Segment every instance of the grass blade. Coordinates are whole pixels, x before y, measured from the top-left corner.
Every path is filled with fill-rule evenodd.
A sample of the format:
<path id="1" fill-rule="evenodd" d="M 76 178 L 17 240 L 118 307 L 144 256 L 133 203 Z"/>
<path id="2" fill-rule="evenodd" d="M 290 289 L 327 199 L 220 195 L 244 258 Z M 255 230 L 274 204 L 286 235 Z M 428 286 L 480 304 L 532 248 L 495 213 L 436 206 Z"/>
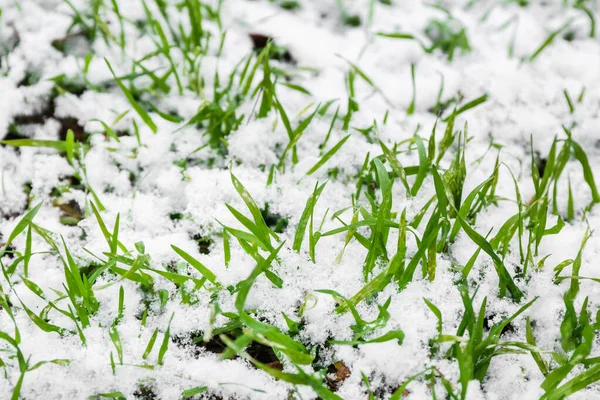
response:
<path id="1" fill-rule="evenodd" d="M 478 233 L 465 221 L 461 215 L 457 213 L 457 219 L 465 232 L 471 239 L 476 244 L 491 257 L 493 261 L 500 279 L 500 285 L 506 285 L 513 299 L 517 302 L 519 302 L 523 296 L 523 292 L 517 287 L 512 278 L 506 269 L 503 262 L 495 252 L 490 243 L 482 236 Z"/>
<path id="2" fill-rule="evenodd" d="M 299 252 L 301 248 L 302 243 L 309 220 L 310 216 L 313 214 L 316 203 L 326 184 L 326 183 L 319 186 L 317 182 L 314 189 L 312 194 L 309 198 L 306 203 L 304 210 L 298 223 L 294 237 L 294 241 L 292 247 L 293 251 Z"/>
<path id="3" fill-rule="evenodd" d="M 105 61 L 113 76 L 118 85 L 129 102 L 134 109 L 150 129 L 155 133 L 157 133 L 157 127 L 149 115 L 139 104 L 135 99 L 132 94 L 124 85 L 119 78 L 117 78 L 111 65 L 105 57 Z"/>
<path id="4" fill-rule="evenodd" d="M 194 258 L 189 254 L 175 245 L 171 245 L 172 249 L 182 258 L 187 262 L 203 276 L 212 283 L 216 283 L 217 278 L 215 274 L 206 267 L 199 261 Z"/>
<path id="5" fill-rule="evenodd" d="M 305 175 L 311 175 L 324 165 L 329 159 L 333 157 L 349 138 L 351 135 L 349 134 L 343 138 L 335 145 L 311 168 Z"/>
<path id="6" fill-rule="evenodd" d="M 40 209 L 43 203 L 41 201 L 33 208 L 24 215 L 22 219 L 18 222 L 6 241 L 3 245 L 2 250 L 0 250 L 0 257 L 5 254 L 5 252 L 8 247 L 18 235 L 24 231 L 29 225 L 33 223 L 33 219 L 36 215 Z"/>
<path id="7" fill-rule="evenodd" d="M 171 316 L 166 330 L 164 336 L 161 346 L 159 350 L 158 359 L 158 364 L 162 366 L 163 362 L 164 356 L 167 352 L 170 339 L 170 327 L 172 320 L 174 316 L 174 312 Z"/>

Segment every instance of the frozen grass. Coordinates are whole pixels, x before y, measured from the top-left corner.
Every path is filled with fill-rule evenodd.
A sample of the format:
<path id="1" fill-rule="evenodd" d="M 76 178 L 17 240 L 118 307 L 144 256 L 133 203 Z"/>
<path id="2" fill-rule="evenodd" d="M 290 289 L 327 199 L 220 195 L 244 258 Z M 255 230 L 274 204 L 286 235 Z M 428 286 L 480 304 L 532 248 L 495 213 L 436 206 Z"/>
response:
<path id="1" fill-rule="evenodd" d="M 595 0 L 538 2 L 499 0 L 438 2 L 366 0 L 172 1 L 156 0 L 14 0 L 0 7 L 0 164 L 2 168 L 0 199 L 0 398 L 177 399 L 181 398 L 422 399 L 596 398 L 600 396 L 600 302 L 596 299 L 600 277 L 594 262 L 600 243 L 594 234 L 600 198 L 595 178 L 599 169 L 600 47 L 595 29 L 599 5 Z"/>

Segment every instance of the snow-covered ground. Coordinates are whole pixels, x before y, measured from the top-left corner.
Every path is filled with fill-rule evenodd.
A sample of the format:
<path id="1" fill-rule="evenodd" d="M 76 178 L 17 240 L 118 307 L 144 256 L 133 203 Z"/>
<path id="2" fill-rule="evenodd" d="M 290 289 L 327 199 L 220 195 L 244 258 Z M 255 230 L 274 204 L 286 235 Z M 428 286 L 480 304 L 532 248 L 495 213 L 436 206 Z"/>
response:
<path id="1" fill-rule="evenodd" d="M 599 398 L 600 271 L 597 264 L 600 200 L 593 177 L 600 177 L 600 38 L 594 27 L 600 10 L 599 1 L 421 0 L 176 1 L 167 0 L 0 0 L 0 239 L 0 399 L 178 399 L 183 397 L 281 399 L 291 398 L 526 399 Z M 524 307 L 510 324 L 501 323 Z"/>

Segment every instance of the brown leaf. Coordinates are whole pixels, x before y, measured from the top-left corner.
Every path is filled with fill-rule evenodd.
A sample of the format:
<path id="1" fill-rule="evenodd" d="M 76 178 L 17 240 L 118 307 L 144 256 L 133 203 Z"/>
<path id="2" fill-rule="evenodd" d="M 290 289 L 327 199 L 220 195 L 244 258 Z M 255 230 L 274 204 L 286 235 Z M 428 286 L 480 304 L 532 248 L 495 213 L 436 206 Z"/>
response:
<path id="1" fill-rule="evenodd" d="M 329 366 L 327 373 L 326 380 L 327 385 L 330 389 L 334 391 L 338 389 L 341 384 L 351 375 L 351 371 L 342 361 L 338 361 L 333 364 Z"/>

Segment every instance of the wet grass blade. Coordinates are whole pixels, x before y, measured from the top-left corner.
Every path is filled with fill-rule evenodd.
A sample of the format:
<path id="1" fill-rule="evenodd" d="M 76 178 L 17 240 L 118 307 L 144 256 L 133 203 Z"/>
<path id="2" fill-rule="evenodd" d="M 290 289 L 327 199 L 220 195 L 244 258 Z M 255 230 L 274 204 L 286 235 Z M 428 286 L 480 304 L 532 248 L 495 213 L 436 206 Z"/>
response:
<path id="1" fill-rule="evenodd" d="M 415 109 L 416 97 L 416 92 L 415 71 L 415 64 L 411 62 L 411 72 L 412 92 L 412 97 L 411 102 L 407 110 L 407 115 L 411 115 L 414 114 Z"/>
<path id="2" fill-rule="evenodd" d="M 405 188 L 407 194 L 411 194 L 410 186 L 409 186 L 405 170 L 393 152 L 381 141 L 379 141 L 381 147 L 383 151 L 385 157 L 388 162 L 398 178 L 399 178 L 401 182 Z"/>
<path id="3" fill-rule="evenodd" d="M 494 176 L 493 175 L 487 179 L 472 190 L 467 196 L 461 205 L 458 213 L 462 218 L 466 220 L 467 216 L 470 214 L 472 205 L 476 198 L 481 196 L 486 193 L 488 189 L 493 181 Z M 450 242 L 454 242 L 460 230 L 461 226 L 457 218 L 454 223 L 449 239 Z"/>
<path id="4" fill-rule="evenodd" d="M 111 65 L 105 57 L 105 61 L 113 76 L 118 85 L 129 102 L 134 109 L 150 129 L 155 133 L 157 133 L 157 127 L 149 115 L 139 104 L 135 99 L 130 91 L 124 85 L 119 78 L 117 78 Z"/>
<path id="5" fill-rule="evenodd" d="M 386 225 L 386 221 L 391 219 L 392 197 L 392 189 L 393 181 L 389 180 L 389 175 L 387 171 L 380 160 L 376 158 L 373 161 L 376 171 L 378 186 L 380 188 L 382 199 L 377 210 L 376 224 L 372 227 L 371 244 L 364 266 L 364 276 L 366 281 L 375 265 L 375 261 L 379 259 L 387 260 L 387 253 L 386 246 L 389 229 Z"/>
<path id="6" fill-rule="evenodd" d="M 301 86 L 294 84 L 286 82 L 280 82 L 279 84 L 288 88 L 299 92 L 307 95 L 312 96 L 312 95 L 308 90 Z"/>
<path id="7" fill-rule="evenodd" d="M 546 363 L 539 352 L 530 352 L 535 361 L 538 367 L 544 376 L 548 375 L 549 371 Z M 529 316 L 526 319 L 526 337 L 527 343 L 533 346 L 536 346 L 536 343 L 531 324 Z"/>
<path id="8" fill-rule="evenodd" d="M 419 158 L 419 167 L 418 172 L 412 187 L 411 192 L 412 196 L 416 196 L 425 179 L 429 167 L 429 163 L 425 147 L 421 139 L 418 135 L 414 137 L 417 147 Z"/>
<path id="9" fill-rule="evenodd" d="M 436 163 L 439 164 L 447 150 L 451 146 L 453 142 L 455 137 L 453 129 L 454 129 L 454 125 L 456 114 L 456 109 L 449 117 L 447 120 L 447 123 L 444 135 L 438 145 L 438 153 Z"/>
<path id="10" fill-rule="evenodd" d="M 541 53 L 550 45 L 551 45 L 555 38 L 562 32 L 570 25 L 572 21 L 569 21 L 551 33 L 548 37 L 537 49 L 528 59 L 529 62 L 533 62 L 539 55 Z"/>
<path id="11" fill-rule="evenodd" d="M 285 242 L 282 242 L 278 248 L 272 250 L 270 255 L 265 259 L 260 259 L 248 278 L 238 283 L 238 291 L 235 303 L 236 308 L 240 313 L 244 311 L 244 306 L 249 292 L 254 282 L 260 274 L 264 272 L 266 273 L 271 264 L 277 257 L 277 255 L 283 246 Z"/>
<path id="12" fill-rule="evenodd" d="M 123 354 L 122 343 L 120 338 L 119 333 L 115 326 L 114 325 L 110 327 L 109 331 L 109 335 L 112 342 L 117 352 L 118 357 L 119 361 L 120 364 L 123 365 Z"/>
<path id="13" fill-rule="evenodd" d="M 501 289 L 503 286 L 507 287 L 513 299 L 517 302 L 519 302 L 523 296 L 523 292 L 517 287 L 512 278 L 506 269 L 503 262 L 495 252 L 493 248 L 489 242 L 472 228 L 470 226 L 458 213 L 457 215 L 457 219 L 465 232 L 471 239 L 476 244 L 491 257 L 493 261 L 500 279 Z"/>
<path id="14" fill-rule="evenodd" d="M 569 109 L 570 114 L 573 114 L 575 110 L 573 103 L 569 95 L 567 89 L 563 90 L 564 95 Z"/>
<path id="15" fill-rule="evenodd" d="M 488 93 L 483 95 L 467 103 L 461 107 L 457 110 L 453 112 L 452 116 L 447 118 L 443 121 L 449 121 L 450 117 L 455 117 L 487 101 L 488 97 Z"/>
<path id="16" fill-rule="evenodd" d="M 165 332 L 161 346 L 159 350 L 158 357 L 158 364 L 161 365 L 163 364 L 164 355 L 165 355 L 168 349 L 170 338 L 170 327 L 172 320 L 174 316 L 174 312 L 170 318 L 167 328 Z"/>
<path id="17" fill-rule="evenodd" d="M 230 172 L 231 180 L 234 187 L 246 205 L 252 216 L 255 224 L 260 234 L 259 238 L 264 241 L 267 246 L 271 247 L 271 242 L 270 237 L 273 236 L 277 238 L 277 236 L 267 225 L 258 206 L 250 194 L 239 180 L 235 176 L 232 172 Z"/>
<path id="18" fill-rule="evenodd" d="M 597 364 L 581 373 L 557 388 L 545 393 L 539 400 L 562 400 L 596 382 L 600 381 L 600 364 Z"/>
<path id="19" fill-rule="evenodd" d="M 204 386 L 200 387 L 196 387 L 189 389 L 185 390 L 181 393 L 181 397 L 184 398 L 193 397 L 202 393 L 206 392 L 209 388 L 207 386 Z"/>
<path id="20" fill-rule="evenodd" d="M 147 359 L 153 348 L 158 334 L 158 328 L 155 328 L 151 337 L 142 356 L 142 359 Z"/>
<path id="21" fill-rule="evenodd" d="M 299 252 L 301 248 L 306 229 L 310 218 L 314 211 L 314 208 L 317 202 L 320 195 L 325 187 L 326 182 L 319 186 L 317 182 L 314 189 L 312 194 L 307 201 L 304 209 L 297 226 L 294 237 L 292 248 L 294 251 Z"/>
<path id="22" fill-rule="evenodd" d="M 401 39 L 412 40 L 416 40 L 415 36 L 411 34 L 398 32 L 393 32 L 389 33 L 383 32 L 377 32 L 376 35 L 379 36 L 388 38 Z"/>
<path id="23" fill-rule="evenodd" d="M 593 203 L 600 203 L 600 194 L 595 183 L 594 176 L 587 155 L 583 149 L 578 143 L 571 139 L 570 141 L 573 152 L 574 157 L 578 160 L 581 165 L 583 169 L 584 179 L 588 185 L 591 191 L 592 195 Z"/>
<path id="24" fill-rule="evenodd" d="M 171 245 L 172 249 L 182 258 L 187 262 L 203 276 L 212 283 L 216 283 L 217 278 L 215 274 L 206 267 L 199 261 L 194 258 L 189 254 L 175 245 Z"/>
<path id="25" fill-rule="evenodd" d="M 570 177 L 568 183 L 568 194 L 567 215 L 567 221 L 571 223 L 574 219 L 575 215 L 575 209 L 573 196 Z"/>
<path id="26" fill-rule="evenodd" d="M 310 175 L 317 171 L 320 168 L 330 159 L 334 156 L 349 138 L 351 135 L 349 134 L 343 138 L 326 153 L 324 155 L 307 173 L 306 175 Z"/>
<path id="27" fill-rule="evenodd" d="M 0 144 L 7 145 L 15 147 L 31 147 L 50 148 L 55 149 L 61 151 L 66 151 L 66 143 L 63 141 L 48 140 L 36 139 L 13 139 L 11 140 L 4 140 L 0 141 Z"/>
<path id="28" fill-rule="evenodd" d="M 16 237 L 20 234 L 29 226 L 33 223 L 33 219 L 36 215 L 40 209 L 43 203 L 40 202 L 23 216 L 23 217 L 16 225 L 13 229 L 7 240 L 3 245 L 2 250 L 0 250 L 0 257 L 5 254 L 6 250 Z"/>

